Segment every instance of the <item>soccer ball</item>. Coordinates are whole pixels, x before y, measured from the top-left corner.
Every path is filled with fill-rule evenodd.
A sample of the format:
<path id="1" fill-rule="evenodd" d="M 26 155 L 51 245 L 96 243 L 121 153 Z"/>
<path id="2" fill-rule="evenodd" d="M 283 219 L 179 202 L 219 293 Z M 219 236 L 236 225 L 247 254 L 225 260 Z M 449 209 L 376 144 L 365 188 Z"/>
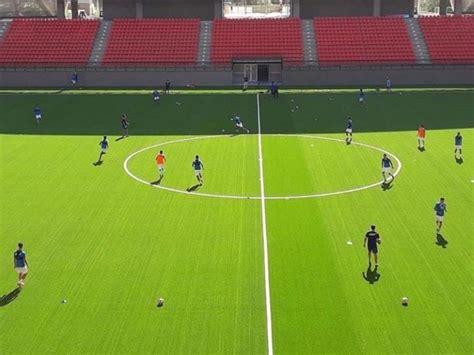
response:
<path id="1" fill-rule="evenodd" d="M 408 306 L 408 297 L 403 297 L 401 301 L 402 305 L 404 306 Z"/>
<path id="2" fill-rule="evenodd" d="M 164 306 L 164 302 L 165 302 L 163 298 L 160 297 L 157 301 L 157 307 L 162 307 Z"/>

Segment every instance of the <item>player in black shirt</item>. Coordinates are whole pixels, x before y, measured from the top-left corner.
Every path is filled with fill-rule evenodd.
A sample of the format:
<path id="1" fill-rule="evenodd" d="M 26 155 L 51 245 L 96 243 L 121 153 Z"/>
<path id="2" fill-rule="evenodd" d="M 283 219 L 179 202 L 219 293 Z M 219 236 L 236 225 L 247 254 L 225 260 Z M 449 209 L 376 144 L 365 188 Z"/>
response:
<path id="1" fill-rule="evenodd" d="M 381 239 L 378 233 L 375 231 L 376 227 L 375 225 L 371 225 L 371 230 L 366 233 L 364 240 L 364 249 L 367 245 L 368 250 L 369 266 L 371 265 L 371 254 L 373 254 L 374 255 L 375 267 L 378 267 L 378 249 L 377 244 L 381 244 Z"/>

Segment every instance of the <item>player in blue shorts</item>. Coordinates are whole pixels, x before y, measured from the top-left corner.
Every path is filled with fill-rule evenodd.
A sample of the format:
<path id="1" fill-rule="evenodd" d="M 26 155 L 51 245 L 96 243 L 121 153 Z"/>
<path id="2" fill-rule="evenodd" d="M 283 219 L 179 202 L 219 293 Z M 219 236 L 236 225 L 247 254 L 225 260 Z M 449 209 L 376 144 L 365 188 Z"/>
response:
<path id="1" fill-rule="evenodd" d="M 78 75 L 76 71 L 74 71 L 71 76 L 71 83 L 73 88 L 75 87 L 78 82 Z"/>
<path id="2" fill-rule="evenodd" d="M 128 137 L 129 135 L 129 133 L 128 128 L 130 124 L 128 120 L 127 116 L 124 112 L 121 116 L 121 125 L 123 133 L 122 138 Z"/>
<path id="3" fill-rule="evenodd" d="M 382 173 L 384 180 L 383 184 L 387 183 L 387 179 L 386 174 L 387 174 L 391 177 L 392 181 L 394 180 L 395 176 L 392 174 L 393 164 L 391 160 L 387 155 L 388 154 L 384 154 L 381 162 L 382 168 Z"/>
<path id="4" fill-rule="evenodd" d="M 35 119 L 37 124 L 40 124 L 40 122 L 42 119 L 42 111 L 38 104 L 34 107 L 33 111 Z"/>
<path id="5" fill-rule="evenodd" d="M 192 166 L 194 170 L 195 174 L 199 184 L 202 185 L 203 185 L 203 180 L 202 171 L 204 168 L 202 161 L 200 160 L 198 155 L 196 155 L 195 159 L 192 163 Z"/>
<path id="6" fill-rule="evenodd" d="M 365 94 L 362 88 L 361 88 L 359 92 L 359 103 L 364 103 L 365 101 Z"/>
<path id="7" fill-rule="evenodd" d="M 240 118 L 240 116 L 236 115 L 230 119 L 234 122 L 236 129 L 237 127 L 236 132 L 238 132 L 240 128 L 241 129 L 245 130 L 248 133 L 250 133 L 250 130 L 244 127 L 242 122 Z"/>
<path id="8" fill-rule="evenodd" d="M 439 233 L 442 227 L 444 219 L 445 213 L 447 213 L 447 207 L 445 201 L 445 200 L 442 196 L 439 201 L 439 202 L 436 203 L 434 207 L 436 224 L 436 232 Z"/>
<path id="9" fill-rule="evenodd" d="M 102 161 L 102 156 L 107 153 L 109 145 L 107 138 L 107 136 L 103 136 L 103 138 L 100 142 L 99 144 L 100 148 L 100 153 L 99 158 L 97 162 L 97 164 L 100 164 Z"/>
<path id="10" fill-rule="evenodd" d="M 154 102 L 160 103 L 160 92 L 158 90 L 154 90 L 153 93 L 152 92 Z"/>
<path id="11" fill-rule="evenodd" d="M 23 245 L 20 241 L 20 243 L 18 243 L 18 249 L 14 252 L 13 257 L 13 262 L 14 268 L 18 275 L 18 279 L 17 286 L 21 288 L 22 287 L 24 286 L 24 282 L 26 277 L 28 273 L 28 263 L 26 258 L 26 254 L 23 249 Z"/>
<path id="12" fill-rule="evenodd" d="M 353 122 L 351 117 L 349 115 L 347 118 L 347 123 L 345 132 L 346 136 L 346 138 L 345 140 L 347 145 L 351 144 L 352 140 L 353 128 Z"/>
<path id="13" fill-rule="evenodd" d="M 462 144 L 463 138 L 460 133 L 461 132 L 457 132 L 457 134 L 455 137 L 455 148 L 454 150 L 455 158 L 458 159 L 457 153 L 459 152 L 459 159 L 462 159 Z"/>
<path id="14" fill-rule="evenodd" d="M 378 244 L 381 244 L 381 239 L 379 235 L 376 231 L 376 226 L 372 224 L 371 229 L 371 230 L 366 233 L 364 240 L 364 248 L 365 248 L 367 244 L 368 251 L 368 255 L 369 267 L 371 264 L 371 257 L 372 253 L 374 256 L 375 266 L 377 269 L 378 265 Z"/>

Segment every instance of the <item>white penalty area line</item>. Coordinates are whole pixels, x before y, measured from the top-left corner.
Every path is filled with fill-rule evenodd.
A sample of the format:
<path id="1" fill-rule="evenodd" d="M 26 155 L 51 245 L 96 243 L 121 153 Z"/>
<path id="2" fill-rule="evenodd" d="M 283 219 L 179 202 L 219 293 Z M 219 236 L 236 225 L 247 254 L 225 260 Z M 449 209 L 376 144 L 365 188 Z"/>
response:
<path id="1" fill-rule="evenodd" d="M 262 140 L 261 123 L 260 106 L 259 93 L 256 97 L 257 103 L 258 135 L 259 169 L 260 191 L 261 210 L 262 218 L 262 234 L 264 257 L 264 271 L 265 293 L 266 315 L 267 339 L 267 349 L 269 355 L 273 355 L 272 318 L 271 307 L 269 265 L 268 248 L 267 228 L 266 213 L 266 205 L 264 181 L 263 161 Z"/>

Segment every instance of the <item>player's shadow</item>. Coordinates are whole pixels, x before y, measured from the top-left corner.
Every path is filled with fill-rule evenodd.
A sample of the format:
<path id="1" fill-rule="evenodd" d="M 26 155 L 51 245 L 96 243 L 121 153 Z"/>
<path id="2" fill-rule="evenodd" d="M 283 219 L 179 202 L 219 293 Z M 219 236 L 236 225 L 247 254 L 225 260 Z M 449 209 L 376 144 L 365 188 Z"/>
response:
<path id="1" fill-rule="evenodd" d="M 455 160 L 457 164 L 461 165 L 465 162 L 464 161 L 462 157 L 457 158 L 459 157 L 455 157 Z"/>
<path id="2" fill-rule="evenodd" d="M 125 137 L 126 136 L 122 136 L 115 139 L 116 142 L 124 139 Z"/>
<path id="3" fill-rule="evenodd" d="M 436 238 L 436 242 L 435 244 L 443 248 L 447 248 L 448 241 L 439 233 L 437 233 Z"/>
<path id="4" fill-rule="evenodd" d="M 157 180 L 149 183 L 152 185 L 160 185 L 163 178 L 164 177 L 161 177 Z"/>
<path id="5" fill-rule="evenodd" d="M 367 272 L 362 272 L 362 275 L 365 281 L 366 280 L 369 284 L 373 284 L 377 282 L 378 282 L 381 276 L 379 272 L 377 267 L 374 267 L 374 269 L 371 268 L 371 265 L 369 265 L 366 271 Z"/>
<path id="6" fill-rule="evenodd" d="M 22 288 L 18 287 L 16 288 L 7 294 L 4 295 L 0 297 L 0 307 L 3 307 L 7 305 L 16 299 L 19 295 L 21 291 L 21 289 Z"/>
<path id="7" fill-rule="evenodd" d="M 419 145 L 418 149 L 420 152 L 424 152 L 426 150 L 425 147 L 420 147 Z"/>
<path id="8" fill-rule="evenodd" d="M 198 190 L 202 185 L 201 184 L 198 184 L 191 186 L 186 189 L 187 192 L 193 192 Z"/>
<path id="9" fill-rule="evenodd" d="M 97 161 L 92 164 L 95 166 L 99 166 L 103 164 L 103 161 Z"/>
<path id="10" fill-rule="evenodd" d="M 382 183 L 381 187 L 382 189 L 382 191 L 386 191 L 390 190 L 393 186 L 392 182 L 394 181 L 388 181 L 390 182 Z"/>

